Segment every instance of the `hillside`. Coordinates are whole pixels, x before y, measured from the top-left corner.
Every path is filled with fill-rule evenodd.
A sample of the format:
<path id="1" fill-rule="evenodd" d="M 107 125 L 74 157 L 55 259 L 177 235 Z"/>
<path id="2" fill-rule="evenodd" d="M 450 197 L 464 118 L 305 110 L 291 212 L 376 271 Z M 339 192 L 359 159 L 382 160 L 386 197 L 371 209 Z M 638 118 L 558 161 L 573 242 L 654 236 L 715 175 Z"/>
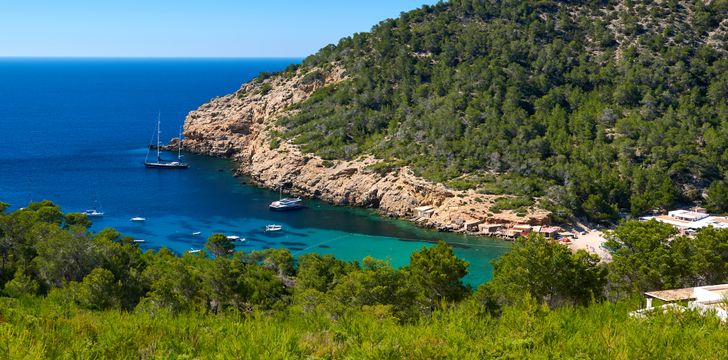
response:
<path id="1" fill-rule="evenodd" d="M 277 74 L 264 74 L 237 92 L 243 98 L 252 85 L 262 94 L 271 89 L 269 82 L 298 76 L 314 92 L 286 104 L 286 109 L 266 119 L 271 148 L 290 141 L 305 154 L 314 154 L 326 160 L 355 161 L 365 155 L 379 160 L 376 170 L 395 174 L 402 167 L 431 182 L 442 182 L 452 189 L 472 189 L 483 195 L 517 194 L 505 207 L 522 212 L 539 207 L 551 210 L 557 220 L 577 215 L 596 220 L 613 220 L 621 208 L 638 215 L 656 208 L 669 208 L 679 202 L 704 202 L 715 211 L 726 211 L 728 164 L 728 43 L 728 1 L 667 2 L 597 1 L 453 1 L 402 13 L 399 18 L 383 21 L 367 33 L 355 34 L 305 59 L 302 65 Z"/>

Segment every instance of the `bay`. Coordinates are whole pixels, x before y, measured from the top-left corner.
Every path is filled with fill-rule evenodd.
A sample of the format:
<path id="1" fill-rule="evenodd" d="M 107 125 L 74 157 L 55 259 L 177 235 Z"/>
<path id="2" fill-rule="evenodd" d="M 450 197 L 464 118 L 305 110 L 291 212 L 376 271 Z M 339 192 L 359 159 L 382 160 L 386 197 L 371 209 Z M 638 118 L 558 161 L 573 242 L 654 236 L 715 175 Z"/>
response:
<path id="1" fill-rule="evenodd" d="M 366 256 L 390 260 L 394 266 L 406 265 L 410 253 L 441 239 L 453 245 L 456 254 L 470 263 L 468 283 L 476 285 L 488 280 L 492 272 L 490 261 L 508 250 L 510 244 L 498 240 L 424 230 L 405 222 L 381 217 L 369 210 L 332 206 L 316 200 L 306 200 L 308 208 L 301 211 L 280 213 L 268 211 L 267 205 L 280 196 L 277 192 L 250 186 L 233 177 L 230 161 L 191 154 L 184 155 L 191 168 L 183 171 L 146 170 L 142 165 L 148 144 L 155 130 L 157 114 L 162 114 L 162 141 L 177 136 L 186 114 L 211 98 L 233 92 L 244 82 L 264 71 L 280 70 L 302 59 L 80 59 L 0 58 L 0 199 L 18 208 L 34 200 L 49 199 L 62 206 L 64 211 L 84 211 L 99 202 L 106 215 L 94 220 L 93 231 L 112 226 L 124 234 L 144 240 L 143 249 L 169 248 L 178 253 L 203 248 L 206 238 L 215 232 L 238 236 L 247 241 L 236 243 L 236 249 L 248 251 L 270 248 L 288 248 L 296 255 L 312 252 L 329 253 L 344 260 L 360 260 Z M 265 233 L 265 224 L 282 224 L 283 232 Z M 148 220 L 140 224 L 128 220 L 136 215 Z"/>

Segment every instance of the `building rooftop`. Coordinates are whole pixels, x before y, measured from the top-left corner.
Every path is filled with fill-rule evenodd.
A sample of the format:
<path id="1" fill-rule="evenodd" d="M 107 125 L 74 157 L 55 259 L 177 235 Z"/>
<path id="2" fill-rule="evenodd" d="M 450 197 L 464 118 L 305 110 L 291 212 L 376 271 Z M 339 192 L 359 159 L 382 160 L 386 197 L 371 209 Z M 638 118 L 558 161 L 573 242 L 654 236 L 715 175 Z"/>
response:
<path id="1" fill-rule="evenodd" d="M 686 300 L 694 299 L 694 288 L 682 288 L 680 289 L 675 289 L 656 291 L 649 292 L 645 293 L 646 296 L 658 299 L 667 302 Z"/>
<path id="2" fill-rule="evenodd" d="M 720 216 L 709 216 L 693 221 L 682 220 L 669 215 L 661 215 L 659 216 L 648 216 L 639 218 L 642 220 L 647 220 L 654 219 L 658 221 L 672 225 L 679 228 L 690 229 L 699 229 L 711 226 L 720 229 L 724 229 L 728 228 L 728 217 Z"/>
<path id="3" fill-rule="evenodd" d="M 709 215 L 705 213 L 698 212 L 679 209 L 681 210 L 675 210 L 667 212 L 669 216 L 681 219 L 681 220 L 694 221 L 702 219 L 708 217 Z"/>

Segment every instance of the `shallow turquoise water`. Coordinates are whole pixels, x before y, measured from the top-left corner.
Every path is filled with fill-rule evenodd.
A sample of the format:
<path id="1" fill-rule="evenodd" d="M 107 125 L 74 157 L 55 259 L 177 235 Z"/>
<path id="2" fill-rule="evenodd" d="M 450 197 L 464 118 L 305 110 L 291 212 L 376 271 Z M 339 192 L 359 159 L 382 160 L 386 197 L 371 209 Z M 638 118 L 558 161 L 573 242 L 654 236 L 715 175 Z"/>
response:
<path id="1" fill-rule="evenodd" d="M 490 261 L 506 251 L 510 244 L 496 240 L 423 230 L 404 222 L 380 217 L 368 210 L 337 207 L 307 199 L 308 209 L 282 213 L 268 211 L 267 205 L 278 198 L 278 193 L 243 184 L 232 176 L 229 161 L 193 155 L 185 155 L 192 168 L 181 171 L 145 169 L 142 165 L 146 151 L 145 147 L 154 129 L 157 111 L 162 111 L 163 138 L 174 137 L 187 112 L 213 97 L 234 91 L 243 82 L 260 72 L 281 69 L 297 59 L 178 60 L 0 59 L 0 132 L 0 199 L 19 207 L 32 200 L 50 199 L 61 205 L 65 211 L 83 211 L 99 200 L 107 216 L 94 221 L 93 230 L 111 226 L 125 234 L 144 240 L 143 248 L 167 247 L 179 253 L 202 248 L 207 237 L 215 231 L 247 239 L 237 244 L 239 250 L 286 247 L 296 254 L 311 252 L 330 253 L 345 260 L 361 260 L 365 255 L 389 260 L 396 266 L 406 265 L 410 253 L 440 238 L 454 245 L 456 254 L 470 262 L 470 273 L 466 280 L 475 286 L 491 277 Z M 272 223 L 284 225 L 284 230 L 278 233 L 264 233 L 264 226 Z M 134 216 L 146 217 L 146 223 L 134 223 L 128 220 Z"/>

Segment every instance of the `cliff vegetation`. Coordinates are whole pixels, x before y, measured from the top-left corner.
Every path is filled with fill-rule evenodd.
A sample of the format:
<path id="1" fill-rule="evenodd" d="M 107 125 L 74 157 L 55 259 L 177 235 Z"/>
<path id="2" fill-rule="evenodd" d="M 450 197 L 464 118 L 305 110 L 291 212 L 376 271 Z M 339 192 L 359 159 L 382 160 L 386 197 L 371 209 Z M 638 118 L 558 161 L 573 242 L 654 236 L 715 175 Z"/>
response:
<path id="1" fill-rule="evenodd" d="M 292 67 L 275 77 L 304 72 L 309 83 L 322 83 L 329 68 L 345 68 L 346 80 L 317 89 L 307 100 L 292 105 L 292 112 L 278 120 L 283 137 L 326 159 L 354 159 L 367 153 L 385 161 L 381 168 L 410 166 L 418 175 L 459 188 L 473 188 L 488 194 L 513 194 L 541 200 L 540 206 L 551 210 L 557 221 L 576 214 L 598 221 L 613 221 L 622 209 L 637 215 L 656 209 L 667 209 L 679 202 L 705 202 L 715 211 L 728 211 L 724 194 L 728 192 L 728 43 L 728 1 L 594 1 L 455 0 L 402 13 L 399 18 L 382 21 L 369 32 L 349 36 L 305 59 L 299 69 Z"/>

